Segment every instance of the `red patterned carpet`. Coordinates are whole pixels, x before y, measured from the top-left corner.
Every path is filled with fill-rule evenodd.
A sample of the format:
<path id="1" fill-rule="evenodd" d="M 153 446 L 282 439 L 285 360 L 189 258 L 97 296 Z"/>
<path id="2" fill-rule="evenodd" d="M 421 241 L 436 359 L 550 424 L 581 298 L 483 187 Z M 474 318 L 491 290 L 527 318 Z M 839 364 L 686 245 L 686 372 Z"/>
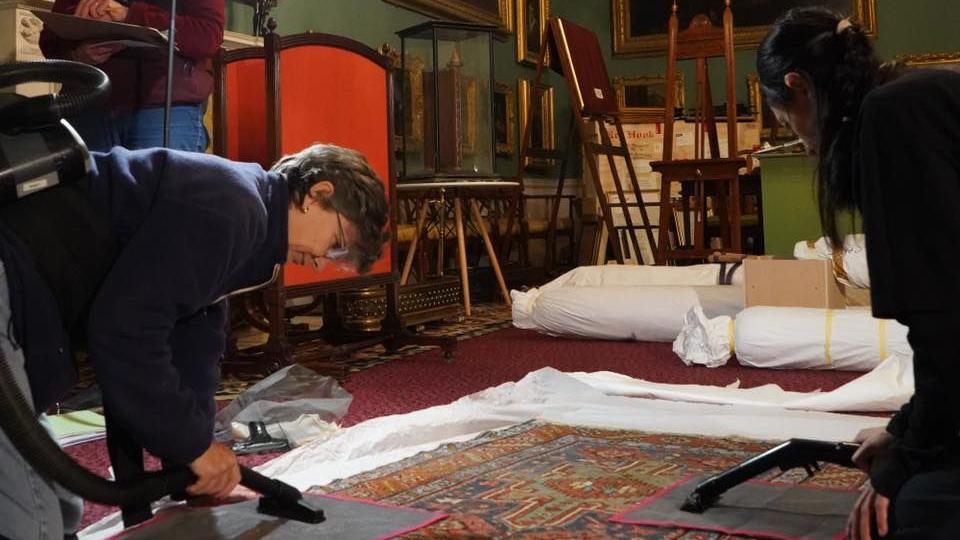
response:
<path id="1" fill-rule="evenodd" d="M 438 350 L 429 350 L 412 356 L 397 358 L 354 374 L 343 386 L 355 397 L 343 424 L 348 426 L 379 416 L 404 413 L 450 402 L 464 396 L 505 382 L 518 380 L 529 372 L 548 366 L 563 371 L 612 371 L 656 382 L 725 385 L 739 379 L 743 387 L 752 387 L 773 382 L 793 391 L 832 390 L 860 374 L 848 372 L 792 370 L 776 371 L 742 367 L 736 364 L 712 369 L 687 367 L 675 357 L 669 344 L 558 339 L 523 330 L 510 328 L 460 342 L 455 360 L 444 362 Z M 67 450 L 81 464 L 100 474 L 106 475 L 108 459 L 104 443 L 98 442 L 73 447 Z M 88 504 L 84 519 L 85 526 L 110 512 L 111 508 Z M 242 460 L 245 464 L 254 465 L 264 462 L 273 456 L 250 456 Z"/>
<path id="2" fill-rule="evenodd" d="M 687 476 L 708 474 L 724 470 L 772 446 L 768 443 L 738 439 L 722 439 L 576 427 L 531 422 L 481 436 L 473 440 L 445 446 L 329 485 L 324 491 L 448 514 L 448 518 L 403 538 L 495 538 L 540 539 L 575 538 L 654 539 L 658 540 L 736 538 L 717 534 L 666 527 L 637 526 L 610 522 L 610 517 Z M 862 472 L 827 464 L 805 485 L 855 491 L 866 478 Z M 791 484 L 806 479 L 803 470 L 792 470 L 785 473 L 776 470 L 763 476 L 766 480 Z"/>

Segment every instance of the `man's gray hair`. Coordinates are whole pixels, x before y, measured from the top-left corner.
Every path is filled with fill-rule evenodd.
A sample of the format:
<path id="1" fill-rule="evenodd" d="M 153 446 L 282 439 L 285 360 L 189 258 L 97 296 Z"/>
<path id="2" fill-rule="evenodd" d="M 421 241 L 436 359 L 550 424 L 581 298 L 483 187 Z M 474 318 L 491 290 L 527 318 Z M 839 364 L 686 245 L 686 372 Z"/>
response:
<path id="1" fill-rule="evenodd" d="M 315 144 L 296 154 L 283 157 L 270 169 L 285 176 L 288 184 L 290 205 L 302 206 L 314 185 L 322 181 L 329 181 L 334 187 L 334 194 L 328 199 L 320 202 L 340 214 L 354 225 L 357 235 L 349 249 L 353 261 L 360 274 L 369 271 L 370 266 L 382 256 L 384 244 L 389 238 L 389 234 L 385 229 L 389 219 L 389 207 L 383 183 L 362 154 L 354 150 L 330 144 Z"/>

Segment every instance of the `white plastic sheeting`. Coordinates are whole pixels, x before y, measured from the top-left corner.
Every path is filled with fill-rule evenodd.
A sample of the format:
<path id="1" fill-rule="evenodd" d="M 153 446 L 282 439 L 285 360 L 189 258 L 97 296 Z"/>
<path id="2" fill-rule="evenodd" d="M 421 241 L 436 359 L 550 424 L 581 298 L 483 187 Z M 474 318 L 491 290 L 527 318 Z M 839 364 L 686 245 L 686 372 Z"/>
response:
<path id="1" fill-rule="evenodd" d="M 864 234 L 855 234 L 845 236 L 842 250 L 835 251 L 826 238 L 821 238 L 812 244 L 805 241 L 798 242 L 795 246 L 794 257 L 798 259 L 811 259 L 830 260 L 834 261 L 834 272 L 839 281 L 856 288 L 870 289 L 870 282 L 867 261 L 865 238 Z"/>
<path id="2" fill-rule="evenodd" d="M 674 341 L 672 349 L 677 356 L 687 365 L 703 365 L 707 367 L 718 367 L 726 364 L 733 353 L 734 329 L 732 316 L 724 316 L 709 318 L 701 307 L 694 307 L 685 314 L 683 327 Z"/>
<path id="3" fill-rule="evenodd" d="M 661 267 L 614 265 L 576 268 L 542 287 L 524 291 L 512 291 L 514 325 L 519 328 L 534 329 L 551 335 L 584 337 L 600 339 L 672 342 L 683 327 L 683 317 L 691 308 L 700 306 L 709 316 L 732 315 L 743 309 L 742 271 L 738 268 L 732 271 L 732 285 L 719 285 L 721 271 L 728 273 L 730 265 L 710 264 L 685 267 Z"/>
<path id="4" fill-rule="evenodd" d="M 696 363 L 711 366 L 724 364 L 734 353 L 739 363 L 754 367 L 777 368 L 832 369 L 859 371 L 870 371 L 891 355 L 907 358 L 912 357 L 912 351 L 907 341 L 907 328 L 893 320 L 874 319 L 868 309 L 831 310 L 827 309 L 771 307 L 756 306 L 745 309 L 732 320 L 728 317 L 709 318 L 701 311 L 694 310 L 687 315 L 684 328 L 674 343 L 674 350 L 687 364 Z"/>
<path id="5" fill-rule="evenodd" d="M 896 411 L 911 398 L 914 392 L 913 361 L 911 357 L 902 357 L 894 355 L 885 360 L 875 369 L 832 391 L 796 392 L 783 390 L 780 386 L 772 384 L 746 389 L 739 388 L 739 380 L 727 387 L 654 383 L 611 372 L 568 373 L 573 377 L 609 395 L 616 395 L 688 402 L 777 407 L 800 410 L 841 412 Z"/>
<path id="6" fill-rule="evenodd" d="M 773 406 L 690 403 L 609 395 L 601 388 L 550 368 L 545 368 L 529 374 L 517 383 L 507 383 L 460 399 L 450 404 L 405 414 L 369 420 L 346 430 L 339 436 L 319 444 L 311 444 L 294 450 L 259 468 L 260 472 L 290 483 L 301 489 L 322 485 L 435 448 L 448 442 L 468 440 L 485 431 L 503 428 L 530 420 L 539 420 L 561 424 L 723 437 L 736 436 L 769 440 L 780 440 L 796 437 L 824 440 L 850 440 L 863 428 L 885 425 L 888 419 L 823 412 L 791 410 Z"/>

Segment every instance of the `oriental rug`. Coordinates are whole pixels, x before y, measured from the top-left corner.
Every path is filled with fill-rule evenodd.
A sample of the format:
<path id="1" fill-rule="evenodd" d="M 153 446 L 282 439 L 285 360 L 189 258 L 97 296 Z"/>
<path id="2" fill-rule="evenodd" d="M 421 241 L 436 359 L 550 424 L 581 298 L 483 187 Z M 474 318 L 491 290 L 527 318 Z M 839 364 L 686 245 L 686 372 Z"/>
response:
<path id="1" fill-rule="evenodd" d="M 601 538 L 700 539 L 727 538 L 719 534 L 668 527 L 639 526 L 609 521 L 612 516 L 688 476 L 710 474 L 723 470 L 773 446 L 776 442 L 660 434 L 568 426 L 530 422 L 450 445 L 325 486 L 321 491 L 448 514 L 448 519 L 410 534 L 404 538 Z M 866 480 L 862 472 L 826 464 L 818 475 L 808 479 L 804 470 L 773 471 L 760 478 L 769 482 L 792 484 L 805 482 L 815 486 L 855 490 Z"/>

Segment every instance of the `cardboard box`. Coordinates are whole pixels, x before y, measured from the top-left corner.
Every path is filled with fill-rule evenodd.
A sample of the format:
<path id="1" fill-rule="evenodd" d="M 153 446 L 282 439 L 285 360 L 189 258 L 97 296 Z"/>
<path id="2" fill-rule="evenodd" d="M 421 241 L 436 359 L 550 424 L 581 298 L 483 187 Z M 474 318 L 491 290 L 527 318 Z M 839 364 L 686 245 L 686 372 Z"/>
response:
<path id="1" fill-rule="evenodd" d="M 847 304 L 842 285 L 837 282 L 833 274 L 832 261 L 818 260 L 772 259 L 748 259 L 744 261 L 745 283 L 745 306 L 811 307 L 816 308 L 844 309 Z"/>

